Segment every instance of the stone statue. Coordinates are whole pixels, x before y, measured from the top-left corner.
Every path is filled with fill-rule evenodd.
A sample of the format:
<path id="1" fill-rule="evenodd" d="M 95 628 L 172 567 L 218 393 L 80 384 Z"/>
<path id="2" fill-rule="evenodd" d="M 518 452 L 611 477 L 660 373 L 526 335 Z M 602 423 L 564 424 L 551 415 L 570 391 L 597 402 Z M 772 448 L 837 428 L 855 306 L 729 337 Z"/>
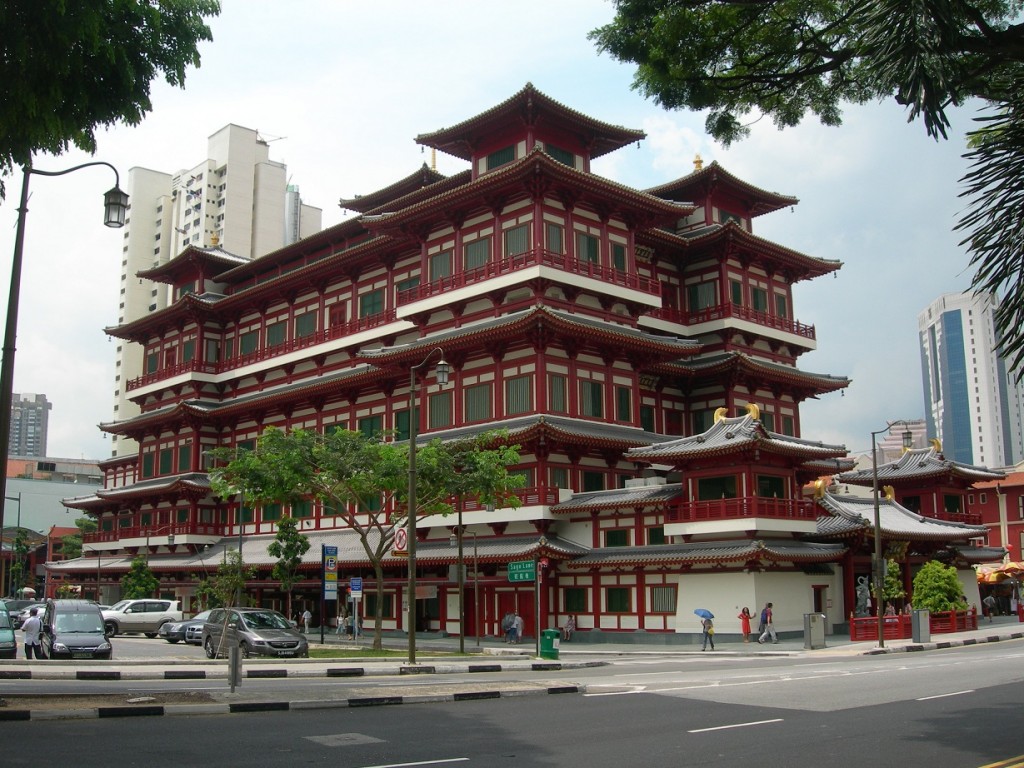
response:
<path id="1" fill-rule="evenodd" d="M 869 610 L 868 606 L 870 594 L 869 584 L 869 580 L 867 576 L 861 576 L 857 578 L 855 617 L 863 617 L 869 615 Z"/>

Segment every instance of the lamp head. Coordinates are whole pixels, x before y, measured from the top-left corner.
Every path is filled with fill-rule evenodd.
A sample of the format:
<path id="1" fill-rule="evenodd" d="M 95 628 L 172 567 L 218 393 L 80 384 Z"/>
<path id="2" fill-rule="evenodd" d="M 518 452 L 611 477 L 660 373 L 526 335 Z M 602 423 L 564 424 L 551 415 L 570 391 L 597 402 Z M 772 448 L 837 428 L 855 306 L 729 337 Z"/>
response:
<path id="1" fill-rule="evenodd" d="M 126 214 L 128 203 L 128 195 L 116 186 L 104 194 L 104 224 L 109 227 L 116 228 L 120 228 L 124 226 L 126 221 Z"/>
<path id="2" fill-rule="evenodd" d="M 449 380 L 450 364 L 442 357 L 436 365 L 435 373 L 438 383 L 443 386 L 447 384 Z"/>

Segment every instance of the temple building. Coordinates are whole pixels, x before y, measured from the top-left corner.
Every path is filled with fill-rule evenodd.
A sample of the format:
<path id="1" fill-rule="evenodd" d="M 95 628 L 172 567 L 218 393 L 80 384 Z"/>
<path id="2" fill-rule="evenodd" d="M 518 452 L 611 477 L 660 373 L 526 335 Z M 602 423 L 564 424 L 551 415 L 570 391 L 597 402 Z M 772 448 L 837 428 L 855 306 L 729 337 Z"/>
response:
<path id="1" fill-rule="evenodd" d="M 329 509 L 311 501 L 250 509 L 240 499 L 211 496 L 205 454 L 216 447 L 252 447 L 263 428 L 352 429 L 407 442 L 415 420 L 417 440 L 448 439 L 502 427 L 520 448 L 521 507 L 491 509 L 467 500 L 462 513 L 466 561 L 464 635 L 497 635 L 502 614 L 518 609 L 530 634 L 575 618 L 582 637 L 683 639 L 701 629 L 692 609 L 707 608 L 726 618 L 772 600 L 780 631 L 802 631 L 803 613 L 820 612 L 836 628 L 852 613 L 855 578 L 869 574 L 873 530 L 860 501 L 805 488 L 853 468 L 845 447 L 807 440 L 799 412 L 802 401 L 844 389 L 848 378 L 799 369 L 799 356 L 817 347 L 815 328 L 798 320 L 792 286 L 838 271 L 842 264 L 795 251 L 754 235 L 756 217 L 796 205 L 797 199 L 744 182 L 715 162 L 650 190 L 633 189 L 592 173 L 591 160 L 641 140 L 645 134 L 578 113 L 530 86 L 464 122 L 416 137 L 419 144 L 466 161 L 466 170 L 446 177 L 426 165 L 386 188 L 340 202 L 358 216 L 257 259 L 195 244 L 138 277 L 168 286 L 175 299 L 167 306 L 106 331 L 142 349 L 143 368 L 125 386 L 139 414 L 103 425 L 102 430 L 138 442 L 139 453 L 104 461 L 104 489 L 64 504 L 96 518 L 100 530 L 86 536 L 89 556 L 52 565 L 106 603 L 114 599 L 133 555 L 145 551 L 165 594 L 194 609 L 198 584 L 237 546 L 257 572 L 247 597 L 258 604 L 284 610 L 287 596 L 273 579 L 267 547 L 283 514 L 297 518 L 311 545 L 294 599 L 320 614 L 320 544 L 338 546 L 340 579 L 370 574 L 356 535 Z M 417 631 L 460 633 L 453 518 L 434 516 L 418 522 L 417 594 L 407 595 L 405 559 L 386 559 L 384 594 L 365 594 L 364 616 L 383 603 L 383 630 L 408 632 L 403 603 L 414 600 Z M 902 501 L 886 499 L 885 536 L 911 553 L 939 556 L 965 567 L 985 530 L 964 521 L 937 521 L 923 479 Z M 450 382 L 441 385 L 421 364 L 438 348 L 452 367 Z M 528 560 L 538 563 L 538 582 L 510 580 L 508 564 Z M 942 494 L 964 491 L 972 476 L 938 483 Z M 318 619 L 334 617 L 340 606 L 327 605 Z"/>

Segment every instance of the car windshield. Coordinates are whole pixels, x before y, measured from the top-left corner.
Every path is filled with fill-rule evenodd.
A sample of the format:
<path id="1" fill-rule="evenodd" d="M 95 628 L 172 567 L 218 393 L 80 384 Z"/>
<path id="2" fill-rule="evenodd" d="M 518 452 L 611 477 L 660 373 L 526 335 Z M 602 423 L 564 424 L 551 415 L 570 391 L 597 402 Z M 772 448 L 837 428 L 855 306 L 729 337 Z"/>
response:
<path id="1" fill-rule="evenodd" d="M 114 604 L 110 609 L 112 611 L 120 611 L 130 604 L 131 600 L 123 600 Z"/>
<path id="2" fill-rule="evenodd" d="M 288 629 L 290 626 L 281 614 L 268 611 L 247 613 L 243 614 L 243 621 L 250 629 Z"/>
<path id="3" fill-rule="evenodd" d="M 74 613 L 58 614 L 55 619 L 56 622 L 55 631 L 65 633 L 101 633 L 104 631 L 101 617 L 96 613 Z"/>
<path id="4" fill-rule="evenodd" d="M 0 629 L 7 629 L 12 627 L 9 615 L 5 610 L 0 613 Z"/>

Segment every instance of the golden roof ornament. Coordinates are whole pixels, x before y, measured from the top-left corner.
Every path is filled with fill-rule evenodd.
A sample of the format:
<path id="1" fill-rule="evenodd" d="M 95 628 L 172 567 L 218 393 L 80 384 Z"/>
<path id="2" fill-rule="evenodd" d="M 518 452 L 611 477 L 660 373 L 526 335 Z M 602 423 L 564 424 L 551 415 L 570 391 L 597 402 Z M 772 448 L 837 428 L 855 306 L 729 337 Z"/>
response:
<path id="1" fill-rule="evenodd" d="M 728 410 L 726 407 L 720 407 L 714 411 L 714 422 L 716 423 L 720 421 L 726 417 Z"/>
<path id="2" fill-rule="evenodd" d="M 756 404 L 752 403 L 748 403 L 745 407 L 749 416 L 754 420 L 759 420 L 760 413 L 759 408 Z"/>
<path id="3" fill-rule="evenodd" d="M 883 488 L 883 494 L 885 499 L 889 501 L 893 501 L 895 497 L 894 488 L 892 485 L 884 485 Z"/>
<path id="4" fill-rule="evenodd" d="M 698 152 L 693 160 L 694 170 L 698 171 L 702 170 L 703 166 L 703 160 Z"/>

